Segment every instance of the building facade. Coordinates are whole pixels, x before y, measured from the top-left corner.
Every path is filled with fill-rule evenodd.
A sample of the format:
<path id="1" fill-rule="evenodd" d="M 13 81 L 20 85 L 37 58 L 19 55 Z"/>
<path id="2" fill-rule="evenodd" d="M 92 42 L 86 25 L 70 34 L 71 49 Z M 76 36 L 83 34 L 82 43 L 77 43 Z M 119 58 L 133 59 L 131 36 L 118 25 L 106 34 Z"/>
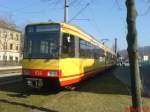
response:
<path id="1" fill-rule="evenodd" d="M 22 38 L 21 34 L 22 36 L 21 32 L 15 29 L 11 28 L 4 27 L 0 26 L 0 63 L 16 62 L 16 63 L 20 61 L 22 57 L 21 54 L 21 36 Z"/>

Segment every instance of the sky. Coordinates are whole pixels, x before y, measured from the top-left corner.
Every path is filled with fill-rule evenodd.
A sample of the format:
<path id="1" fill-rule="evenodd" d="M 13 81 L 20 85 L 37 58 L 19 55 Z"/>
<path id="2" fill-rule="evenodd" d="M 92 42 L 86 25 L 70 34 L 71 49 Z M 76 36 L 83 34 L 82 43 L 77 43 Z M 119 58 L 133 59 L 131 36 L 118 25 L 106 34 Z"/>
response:
<path id="1" fill-rule="evenodd" d="M 82 29 L 89 34 L 93 36 L 98 40 L 100 41 L 104 39 L 109 39 L 105 43 L 108 47 L 112 48 L 112 47 L 114 43 L 114 39 L 117 38 L 118 40 L 118 50 L 126 49 L 127 47 L 126 38 L 127 30 L 126 17 L 126 13 L 125 0 L 69 0 L 70 7 L 69 8 L 69 14 L 68 19 L 72 25 L 73 24 L 74 24 L 78 26 Z M 0 17 L 10 20 L 16 23 L 16 25 L 22 28 L 27 24 L 29 23 L 36 22 L 46 22 L 50 20 L 58 22 L 63 22 L 64 6 L 64 0 L 0 0 Z M 149 0 L 135 0 L 136 2 L 136 6 L 138 14 L 137 19 L 138 42 L 138 45 L 142 47 L 143 46 L 150 46 L 150 10 L 148 10 L 150 6 L 150 4 Z"/>

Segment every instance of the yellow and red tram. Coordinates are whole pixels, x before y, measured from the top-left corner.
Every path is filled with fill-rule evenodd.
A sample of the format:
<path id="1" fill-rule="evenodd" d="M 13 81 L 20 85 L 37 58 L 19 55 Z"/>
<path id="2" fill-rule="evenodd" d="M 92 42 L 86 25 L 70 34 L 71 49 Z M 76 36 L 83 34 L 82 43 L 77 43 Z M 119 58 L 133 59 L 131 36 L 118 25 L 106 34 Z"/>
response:
<path id="1" fill-rule="evenodd" d="M 116 57 L 114 52 L 95 39 L 78 28 L 72 25 L 64 23 L 60 23 L 46 22 L 48 23 L 44 23 L 30 24 L 26 26 L 25 33 L 24 53 L 23 60 L 23 77 L 27 85 L 37 88 L 40 88 L 46 85 L 53 86 L 64 86 L 72 84 L 79 82 L 83 79 L 93 76 L 93 73 L 99 72 L 114 66 Z"/>

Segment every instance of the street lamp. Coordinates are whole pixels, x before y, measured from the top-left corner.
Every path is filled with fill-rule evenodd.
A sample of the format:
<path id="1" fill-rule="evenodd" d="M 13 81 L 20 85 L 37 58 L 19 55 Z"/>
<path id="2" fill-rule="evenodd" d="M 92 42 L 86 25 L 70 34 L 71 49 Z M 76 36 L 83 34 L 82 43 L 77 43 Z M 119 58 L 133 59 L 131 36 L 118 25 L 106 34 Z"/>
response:
<path id="1" fill-rule="evenodd" d="M 101 39 L 101 41 L 103 45 L 108 41 L 110 40 L 106 38 L 105 39 Z"/>

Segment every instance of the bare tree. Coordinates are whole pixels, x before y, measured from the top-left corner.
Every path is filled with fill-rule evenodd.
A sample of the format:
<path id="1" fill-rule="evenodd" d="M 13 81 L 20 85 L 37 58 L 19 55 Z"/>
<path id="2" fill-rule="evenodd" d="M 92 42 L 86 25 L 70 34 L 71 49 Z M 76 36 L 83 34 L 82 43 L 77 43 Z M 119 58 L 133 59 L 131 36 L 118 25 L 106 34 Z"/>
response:
<path id="1" fill-rule="evenodd" d="M 15 20 L 14 22 L 11 16 L 6 17 L 0 16 L 0 25 L 1 27 L 5 27 L 9 28 L 16 29 L 17 27 L 15 23 Z"/>
<path id="2" fill-rule="evenodd" d="M 136 22 L 137 13 L 135 5 L 135 0 L 126 0 L 127 14 L 127 24 L 128 29 L 127 38 L 128 48 L 127 48 L 130 64 L 131 83 L 132 102 L 132 109 L 133 107 L 136 111 L 134 112 L 142 112 L 141 90 L 142 88 L 141 84 L 139 68 L 138 57 L 138 50 L 137 39 Z"/>

